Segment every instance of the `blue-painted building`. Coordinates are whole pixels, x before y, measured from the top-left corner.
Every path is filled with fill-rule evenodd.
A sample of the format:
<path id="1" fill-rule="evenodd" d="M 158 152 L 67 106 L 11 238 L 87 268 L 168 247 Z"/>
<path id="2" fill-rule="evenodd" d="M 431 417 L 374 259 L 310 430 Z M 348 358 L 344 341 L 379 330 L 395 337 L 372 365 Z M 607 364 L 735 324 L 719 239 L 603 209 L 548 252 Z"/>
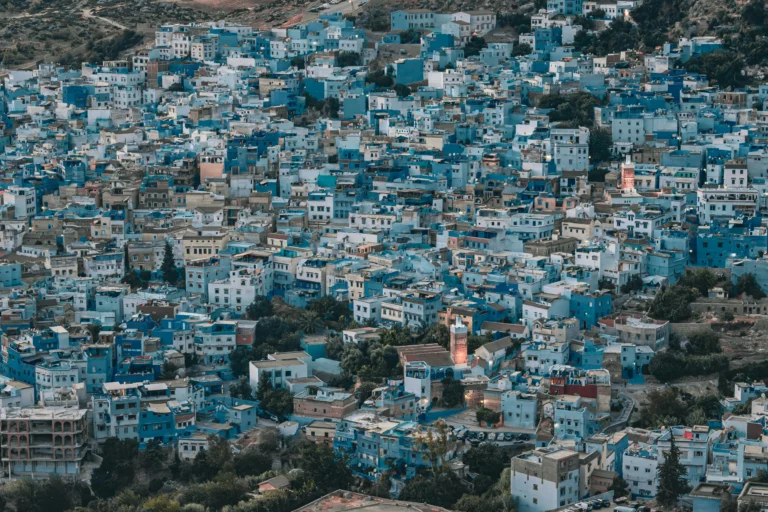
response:
<path id="1" fill-rule="evenodd" d="M 595 326 L 600 318 L 610 315 L 612 312 L 612 295 L 609 293 L 596 292 L 590 293 L 577 293 L 575 292 L 571 294 L 569 304 L 571 317 L 578 320 L 581 328 L 587 330 Z"/>
<path id="2" fill-rule="evenodd" d="M 768 231 L 759 225 L 761 219 L 757 217 L 752 219 L 713 219 L 709 226 L 700 226 L 696 236 L 696 264 L 700 266 L 726 268 L 728 258 L 738 259 L 745 258 L 759 258 L 764 254 L 768 253 Z"/>
<path id="3" fill-rule="evenodd" d="M 395 72 L 395 83 L 398 84 L 406 85 L 424 80 L 424 76 L 423 71 L 424 67 L 424 63 L 422 59 L 404 59 L 393 64 Z"/>
<path id="4" fill-rule="evenodd" d="M 661 250 L 648 254 L 647 267 L 647 271 L 648 275 L 666 277 L 670 284 L 675 284 L 685 273 L 685 268 L 687 261 L 687 253 L 677 250 L 673 251 Z"/>
<path id="5" fill-rule="evenodd" d="M 114 381 L 116 363 L 115 358 L 116 355 L 113 344 L 93 344 L 84 348 L 84 354 L 87 362 L 86 369 L 86 390 L 89 394 L 101 392 L 104 383 Z"/>

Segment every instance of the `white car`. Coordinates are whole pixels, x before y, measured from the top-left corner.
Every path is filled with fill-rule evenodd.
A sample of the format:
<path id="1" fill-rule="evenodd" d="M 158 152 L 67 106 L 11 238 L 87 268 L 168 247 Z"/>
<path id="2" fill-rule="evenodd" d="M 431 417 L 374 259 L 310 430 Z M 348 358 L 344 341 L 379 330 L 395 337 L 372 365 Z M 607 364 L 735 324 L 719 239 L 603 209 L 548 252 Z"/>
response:
<path id="1" fill-rule="evenodd" d="M 495 434 L 497 433 L 489 433 L 488 435 L 488 439 L 489 441 L 493 441 L 496 440 L 497 435 Z"/>

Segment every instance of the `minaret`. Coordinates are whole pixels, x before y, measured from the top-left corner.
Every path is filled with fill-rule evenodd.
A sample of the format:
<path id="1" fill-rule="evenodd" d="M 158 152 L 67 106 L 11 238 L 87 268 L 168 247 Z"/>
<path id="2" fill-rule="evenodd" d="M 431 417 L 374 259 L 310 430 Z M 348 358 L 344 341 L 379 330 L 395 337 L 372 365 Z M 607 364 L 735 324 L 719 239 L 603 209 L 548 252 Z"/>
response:
<path id="1" fill-rule="evenodd" d="M 467 345 L 468 331 L 467 327 L 463 324 L 460 316 L 456 316 L 456 323 L 450 327 L 450 351 L 455 365 L 465 364 L 467 361 Z"/>
<path id="2" fill-rule="evenodd" d="M 621 166 L 621 187 L 623 192 L 634 192 L 635 188 L 635 165 L 631 162 L 630 155 L 627 155 L 626 160 Z"/>

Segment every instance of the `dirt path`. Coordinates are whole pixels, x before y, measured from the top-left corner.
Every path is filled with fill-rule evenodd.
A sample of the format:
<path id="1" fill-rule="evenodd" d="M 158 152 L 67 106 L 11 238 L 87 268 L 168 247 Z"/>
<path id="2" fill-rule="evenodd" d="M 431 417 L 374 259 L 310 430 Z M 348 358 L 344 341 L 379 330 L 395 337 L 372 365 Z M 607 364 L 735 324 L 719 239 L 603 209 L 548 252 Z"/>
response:
<path id="1" fill-rule="evenodd" d="M 106 18 L 98 16 L 94 16 L 91 9 L 83 8 L 81 12 L 83 17 L 89 19 L 95 19 L 111 25 L 119 29 L 124 30 L 128 30 L 129 28 L 113 20 Z"/>

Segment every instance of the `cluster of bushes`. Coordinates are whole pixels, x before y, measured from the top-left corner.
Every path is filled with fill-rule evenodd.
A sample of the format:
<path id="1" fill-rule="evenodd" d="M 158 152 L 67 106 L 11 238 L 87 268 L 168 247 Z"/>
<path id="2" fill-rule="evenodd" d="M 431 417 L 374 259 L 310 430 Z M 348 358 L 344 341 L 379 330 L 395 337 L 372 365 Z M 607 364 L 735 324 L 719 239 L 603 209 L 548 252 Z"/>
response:
<path id="1" fill-rule="evenodd" d="M 476 412 L 476 418 L 479 424 L 489 424 L 493 425 L 498 423 L 500 420 L 500 413 L 483 407 L 480 407 Z"/>
<path id="2" fill-rule="evenodd" d="M 369 73 L 366 77 L 366 83 L 372 83 L 378 88 L 384 88 L 382 89 L 391 88 L 394 84 L 394 80 L 391 75 L 385 73 L 385 71 L 380 69 Z"/>
<path id="3" fill-rule="evenodd" d="M 390 30 L 391 22 L 390 10 L 384 7 L 371 7 L 365 10 L 357 17 L 357 25 L 373 32 L 385 32 Z"/>
<path id="4" fill-rule="evenodd" d="M 579 93 L 562 96 L 563 95 L 544 95 L 539 98 L 538 107 L 544 109 L 552 109 L 549 113 L 549 117 L 551 121 L 564 123 L 570 126 L 576 127 L 581 126 L 592 127 L 594 123 L 594 107 L 602 105 L 602 101 L 586 92 L 579 92 Z"/>
<path id="5" fill-rule="evenodd" d="M 144 36 L 132 30 L 124 30 L 114 36 L 97 40 L 92 40 L 88 41 L 85 54 L 82 56 L 82 60 L 88 62 L 100 62 L 106 60 L 112 60 L 118 58 L 121 53 L 141 43 Z"/>
<path id="6" fill-rule="evenodd" d="M 11 504 L 17 512 L 52 512 L 100 510 L 118 510 L 126 512 L 188 512 L 228 510 L 232 512 L 289 512 L 333 490 L 350 488 L 353 478 L 345 460 L 336 456 L 331 447 L 306 441 L 289 441 L 286 446 L 275 429 L 262 429 L 260 442 L 235 454 L 227 440 L 211 436 L 208 449 L 199 453 L 193 461 L 181 461 L 172 450 L 151 441 L 146 449 L 139 451 L 137 441 L 109 438 L 103 447 L 103 463 L 93 473 L 91 488 L 80 483 L 64 484 L 56 479 L 35 481 L 22 480 L 4 487 L 0 493 L 0 505 Z M 271 469 L 274 459 L 280 459 L 291 484 L 290 489 L 275 491 L 257 500 L 252 499 L 248 494 L 257 491 L 260 483 L 279 474 Z"/>
<path id="7" fill-rule="evenodd" d="M 656 353 L 648 369 L 649 373 L 662 382 L 669 382 L 681 377 L 688 376 L 706 375 L 714 373 L 720 373 L 728 370 L 729 364 L 728 358 L 721 354 L 722 350 L 719 336 L 711 330 L 701 330 L 682 340 L 674 333 L 671 337 L 668 350 Z"/>
<path id="8" fill-rule="evenodd" d="M 701 295 L 698 290 L 678 283 L 674 286 L 663 289 L 656 294 L 649 310 L 649 315 L 654 318 L 668 320 L 672 322 L 682 322 L 691 318 L 692 314 L 690 303 L 697 299 Z"/>
<path id="9" fill-rule="evenodd" d="M 511 27 L 519 34 L 527 33 L 531 32 L 531 16 L 518 12 L 513 13 L 497 13 L 496 19 L 497 21 L 497 26 L 502 27 Z"/>
<path id="10" fill-rule="evenodd" d="M 511 457 L 526 449 L 524 446 L 512 447 L 501 447 L 491 444 L 469 449 L 463 456 L 463 462 L 469 466 L 471 473 L 476 474 L 471 483 L 471 488 L 451 471 L 424 471 L 408 482 L 400 495 L 401 499 L 423 503 L 429 503 L 461 512 L 473 512 L 481 510 L 485 512 L 502 512 L 514 509 L 514 499 L 510 493 L 510 470 L 507 466 Z"/>
<path id="11" fill-rule="evenodd" d="M 575 35 L 573 44 L 575 48 L 585 53 L 590 53 L 599 56 L 604 56 L 610 53 L 615 53 L 637 48 L 641 38 L 640 31 L 631 23 L 621 18 L 615 18 L 606 29 L 598 33 L 591 32 L 587 30 L 581 30 Z"/>
<path id="12" fill-rule="evenodd" d="M 657 389 L 650 392 L 637 420 L 633 425 L 642 428 L 657 428 L 662 426 L 679 425 L 697 425 L 706 424 L 707 420 L 721 418 L 722 408 L 718 396 L 711 394 L 697 397 L 681 391 L 673 387 L 661 389 Z"/>
<path id="13" fill-rule="evenodd" d="M 728 370 L 729 364 L 728 358 L 724 355 L 717 354 L 701 355 L 685 355 L 681 353 L 667 350 L 656 354 L 650 364 L 649 369 L 650 374 L 662 382 L 669 382 L 684 376 L 692 376 L 707 375 Z"/>

